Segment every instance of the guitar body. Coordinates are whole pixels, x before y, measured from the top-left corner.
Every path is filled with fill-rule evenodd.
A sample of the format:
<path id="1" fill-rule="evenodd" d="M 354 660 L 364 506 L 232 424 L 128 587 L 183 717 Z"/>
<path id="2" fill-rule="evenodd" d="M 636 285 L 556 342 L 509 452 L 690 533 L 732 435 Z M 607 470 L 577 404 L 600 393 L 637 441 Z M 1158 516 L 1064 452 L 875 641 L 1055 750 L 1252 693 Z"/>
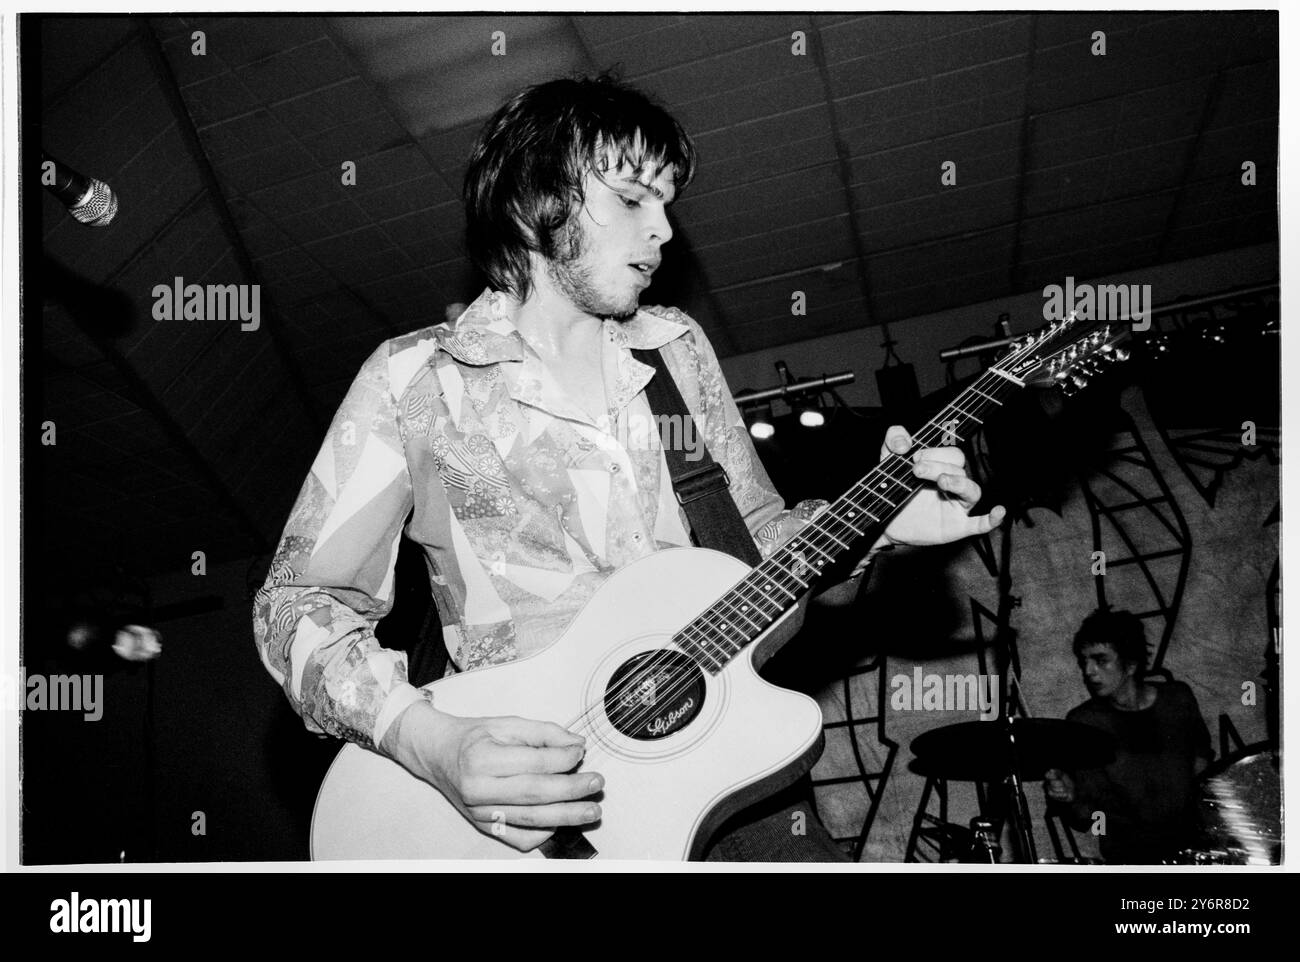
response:
<path id="1" fill-rule="evenodd" d="M 790 784 L 811 767 L 821 746 L 821 711 L 812 699 L 765 683 L 755 669 L 798 629 L 804 605 L 793 607 L 715 675 L 694 670 L 688 685 L 660 679 L 661 691 L 655 692 L 653 667 L 673 658 L 673 635 L 728 591 L 750 568 L 727 554 L 696 547 L 661 550 L 617 571 L 600 588 L 556 642 L 538 654 L 505 665 L 458 674 L 432 684 L 433 702 L 441 711 L 460 716 L 512 715 L 555 722 L 587 736 L 587 753 L 581 768 L 604 776 L 601 821 L 580 831 L 599 858 L 677 860 L 698 857 L 718 826 L 732 814 Z M 377 753 L 349 743 L 337 756 L 318 795 L 312 826 L 313 859 L 465 859 L 525 857 L 523 853 L 478 830 L 435 789 Z M 652 657 L 649 681 L 632 687 L 629 673 Z M 585 726 L 572 722 L 589 709 Z M 629 719 L 628 699 L 636 703 Z"/>

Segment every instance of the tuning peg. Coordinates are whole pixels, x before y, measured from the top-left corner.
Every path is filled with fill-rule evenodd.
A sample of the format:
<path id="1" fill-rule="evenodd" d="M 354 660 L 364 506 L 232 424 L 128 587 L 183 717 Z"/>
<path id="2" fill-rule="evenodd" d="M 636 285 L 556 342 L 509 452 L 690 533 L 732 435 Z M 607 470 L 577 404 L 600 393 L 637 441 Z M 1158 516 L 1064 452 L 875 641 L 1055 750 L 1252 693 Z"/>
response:
<path id="1" fill-rule="evenodd" d="M 1082 374 L 1075 374 L 1071 379 L 1072 383 L 1077 389 L 1081 390 L 1086 387 L 1089 382 L 1089 378 Z"/>
<path id="2" fill-rule="evenodd" d="M 1120 362 L 1126 361 L 1130 357 L 1131 353 L 1128 348 L 1119 348 L 1114 351 L 1113 359 Z"/>

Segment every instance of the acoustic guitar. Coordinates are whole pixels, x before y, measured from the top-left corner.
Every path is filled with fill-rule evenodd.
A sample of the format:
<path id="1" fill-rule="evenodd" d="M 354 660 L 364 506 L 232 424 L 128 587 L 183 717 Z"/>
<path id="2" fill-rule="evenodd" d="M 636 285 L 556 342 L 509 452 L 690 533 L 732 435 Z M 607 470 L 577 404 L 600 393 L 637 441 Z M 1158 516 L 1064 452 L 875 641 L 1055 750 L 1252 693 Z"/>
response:
<path id="1" fill-rule="evenodd" d="M 766 560 L 753 569 L 728 554 L 700 548 L 665 548 L 610 575 L 555 643 L 539 653 L 507 664 L 454 675 L 431 684 L 435 707 L 456 716 L 512 715 L 556 722 L 588 739 L 583 766 L 604 775 L 599 823 L 535 834 L 538 845 L 526 854 L 474 826 L 439 791 L 373 750 L 349 743 L 337 756 L 319 792 L 310 833 L 313 859 L 464 859 L 542 857 L 678 860 L 696 857 L 725 818 L 795 781 L 811 767 L 821 749 L 822 717 L 817 703 L 803 695 L 775 687 L 760 678 L 756 669 L 799 628 L 810 588 L 821 572 L 886 524 L 921 487 L 908 456 L 889 455 Z M 1020 340 L 913 437 L 917 448 L 957 444 L 1021 388 L 1059 386 L 1075 391 L 1110 362 L 1124 359 L 1128 326 L 1076 320 L 1072 315 Z"/>

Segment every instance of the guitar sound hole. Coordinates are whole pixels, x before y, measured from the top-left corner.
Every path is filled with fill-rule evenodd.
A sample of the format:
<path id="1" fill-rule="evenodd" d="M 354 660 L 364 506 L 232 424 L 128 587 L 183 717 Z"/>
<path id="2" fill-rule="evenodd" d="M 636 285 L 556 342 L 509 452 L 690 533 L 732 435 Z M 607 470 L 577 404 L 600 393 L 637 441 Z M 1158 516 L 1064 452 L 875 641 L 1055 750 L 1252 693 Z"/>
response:
<path id="1" fill-rule="evenodd" d="M 619 667 L 609 681 L 604 698 L 606 713 L 613 726 L 626 737 L 646 741 L 659 739 L 684 729 L 698 714 L 704 704 L 705 688 L 704 676 L 694 661 L 679 652 L 664 649 L 640 653 Z"/>

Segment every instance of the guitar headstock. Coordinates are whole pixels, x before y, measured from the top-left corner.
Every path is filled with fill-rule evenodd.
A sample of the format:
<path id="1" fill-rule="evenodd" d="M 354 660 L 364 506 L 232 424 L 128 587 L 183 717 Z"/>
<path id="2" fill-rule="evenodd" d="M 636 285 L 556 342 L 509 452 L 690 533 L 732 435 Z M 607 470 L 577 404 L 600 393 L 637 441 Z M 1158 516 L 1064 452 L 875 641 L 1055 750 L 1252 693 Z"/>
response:
<path id="1" fill-rule="evenodd" d="M 1124 362 L 1129 356 L 1129 349 L 1118 346 L 1130 336 L 1130 327 L 1122 323 L 1078 320 L 1073 312 L 1068 319 L 1055 322 L 1020 339 L 1009 354 L 997 362 L 996 367 L 1028 386 L 1044 388 L 1058 386 L 1068 395 L 1083 389 L 1091 378 L 1115 363 Z"/>

